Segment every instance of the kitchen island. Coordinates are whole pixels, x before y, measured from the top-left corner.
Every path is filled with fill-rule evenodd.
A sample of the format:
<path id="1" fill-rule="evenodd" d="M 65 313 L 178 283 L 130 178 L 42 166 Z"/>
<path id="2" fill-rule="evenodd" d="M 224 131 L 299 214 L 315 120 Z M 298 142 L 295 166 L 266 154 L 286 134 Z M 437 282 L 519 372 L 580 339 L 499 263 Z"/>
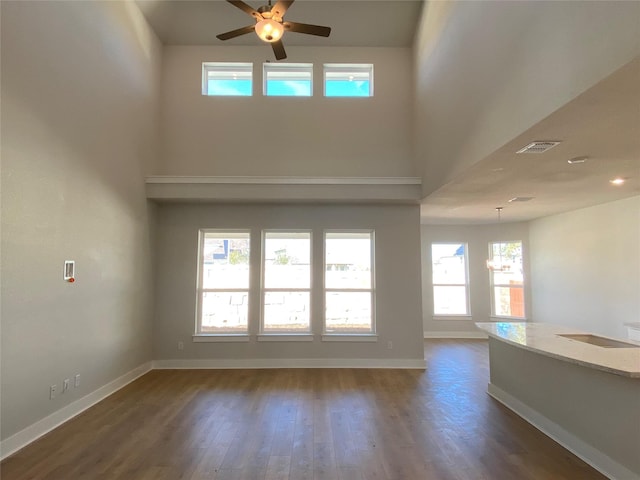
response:
<path id="1" fill-rule="evenodd" d="M 511 322 L 487 322 L 475 324 L 489 336 L 490 372 L 489 394 L 555 440 L 610 478 L 624 480 L 640 480 L 640 342 L 622 341 L 594 335 L 571 328 L 539 323 Z"/>

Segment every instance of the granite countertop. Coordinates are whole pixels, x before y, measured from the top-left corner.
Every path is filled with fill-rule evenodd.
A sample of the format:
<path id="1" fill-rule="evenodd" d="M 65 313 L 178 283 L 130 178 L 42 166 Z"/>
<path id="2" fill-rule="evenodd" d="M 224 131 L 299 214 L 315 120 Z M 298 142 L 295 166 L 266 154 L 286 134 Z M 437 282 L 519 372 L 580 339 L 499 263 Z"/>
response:
<path id="1" fill-rule="evenodd" d="M 559 334 L 580 334 L 587 335 L 591 333 L 568 327 L 541 323 L 513 322 L 482 322 L 475 325 L 486 332 L 489 336 L 506 342 L 550 357 L 628 377 L 640 379 L 640 348 L 607 348 L 559 336 Z M 629 340 L 613 339 L 627 343 L 640 346 L 640 343 Z M 610 338 L 599 335 L 599 337 Z"/>

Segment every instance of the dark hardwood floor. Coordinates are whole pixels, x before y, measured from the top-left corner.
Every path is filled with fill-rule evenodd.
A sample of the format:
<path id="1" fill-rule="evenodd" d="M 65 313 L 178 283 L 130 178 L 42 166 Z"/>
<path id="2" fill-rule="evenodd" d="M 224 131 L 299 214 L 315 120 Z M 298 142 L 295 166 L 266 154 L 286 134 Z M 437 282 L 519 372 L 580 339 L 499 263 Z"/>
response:
<path id="1" fill-rule="evenodd" d="M 303 369 L 267 370 L 157 370 L 149 373 L 17 453 L 0 464 L 1 480 L 53 479 L 68 480 L 130 479 L 134 480 L 189 479 L 241 480 L 302 479 L 357 480 L 392 479 L 590 480 L 606 478 L 487 395 L 488 354 L 486 341 L 425 340 L 427 370 Z"/>

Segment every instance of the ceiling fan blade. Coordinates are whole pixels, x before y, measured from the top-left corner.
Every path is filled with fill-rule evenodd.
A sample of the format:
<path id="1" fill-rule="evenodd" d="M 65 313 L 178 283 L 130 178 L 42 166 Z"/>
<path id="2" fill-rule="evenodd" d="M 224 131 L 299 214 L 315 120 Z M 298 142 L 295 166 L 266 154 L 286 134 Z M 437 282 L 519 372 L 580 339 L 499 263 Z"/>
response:
<path id="1" fill-rule="evenodd" d="M 295 0 L 280 0 L 272 7 L 271 12 L 273 16 L 282 19 L 286 12 L 290 6 Z"/>
<path id="2" fill-rule="evenodd" d="M 282 22 L 285 30 L 298 33 L 309 34 L 318 36 L 327 37 L 330 35 L 331 29 L 330 27 L 320 26 L 300 23 L 294 22 Z"/>
<path id="3" fill-rule="evenodd" d="M 257 19 L 261 20 L 263 18 L 261 14 L 256 10 L 244 2 L 240 0 L 227 0 L 227 2 L 233 5 L 241 10 Z"/>
<path id="4" fill-rule="evenodd" d="M 255 31 L 255 25 L 251 25 L 249 26 L 243 27 L 235 30 L 220 34 L 216 36 L 219 40 L 228 40 L 245 34 L 250 33 Z"/>
<path id="5" fill-rule="evenodd" d="M 279 41 L 273 42 L 271 43 L 275 56 L 276 60 L 281 60 L 287 58 L 287 57 L 283 44 L 281 40 L 277 40 Z"/>

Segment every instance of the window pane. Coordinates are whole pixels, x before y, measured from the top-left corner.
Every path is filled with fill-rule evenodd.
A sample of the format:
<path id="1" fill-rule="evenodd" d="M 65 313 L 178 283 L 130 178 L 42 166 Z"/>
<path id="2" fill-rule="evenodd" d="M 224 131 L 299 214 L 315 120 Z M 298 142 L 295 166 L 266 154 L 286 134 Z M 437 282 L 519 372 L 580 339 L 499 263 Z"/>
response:
<path id="1" fill-rule="evenodd" d="M 287 233 L 267 232 L 265 236 L 264 258 L 265 266 L 265 288 L 310 288 L 310 233 Z"/>
<path id="2" fill-rule="evenodd" d="M 458 284 L 462 285 L 466 284 L 465 244 L 432 244 L 432 272 L 434 284 Z"/>
<path id="3" fill-rule="evenodd" d="M 266 87 L 266 96 L 311 96 L 311 82 L 302 80 L 267 80 Z"/>
<path id="4" fill-rule="evenodd" d="M 248 292 L 204 292 L 202 306 L 201 333 L 246 333 L 248 329 Z"/>
<path id="5" fill-rule="evenodd" d="M 230 80 L 208 79 L 207 86 L 207 95 L 216 96 L 252 96 L 252 80 L 243 80 L 239 79 L 235 80 Z"/>
<path id="6" fill-rule="evenodd" d="M 324 64 L 324 91 L 326 97 L 368 97 L 373 95 L 373 64 Z"/>
<path id="7" fill-rule="evenodd" d="M 268 333 L 281 332 L 308 332 L 310 329 L 310 296 L 308 292 L 282 292 L 266 292 L 264 300 L 264 332 Z"/>
<path id="8" fill-rule="evenodd" d="M 205 62 L 203 65 L 203 95 L 210 95 L 235 96 L 252 96 L 252 73 L 253 67 L 252 63 L 226 62 Z"/>
<path id="9" fill-rule="evenodd" d="M 493 271 L 493 280 L 494 284 L 507 285 L 514 281 L 522 283 L 523 279 L 522 242 L 497 242 L 491 244 L 491 250 L 492 260 L 495 267 Z"/>
<path id="10" fill-rule="evenodd" d="M 325 240 L 325 288 L 332 288 L 370 289 L 372 285 L 371 264 L 371 233 L 327 233 Z"/>
<path id="11" fill-rule="evenodd" d="M 327 80 L 325 83 L 325 96 L 330 97 L 370 97 L 370 85 L 369 81 L 361 81 L 355 80 L 351 81 L 347 80 Z"/>
<path id="12" fill-rule="evenodd" d="M 266 63 L 263 66 L 265 87 L 263 92 L 268 96 L 312 96 L 312 80 L 313 64 L 288 63 L 284 64 Z"/>
<path id="13" fill-rule="evenodd" d="M 248 233 L 235 234 L 226 236 L 215 233 L 205 233 L 202 264 L 203 288 L 208 289 L 220 289 L 249 288 L 249 265 L 250 243 Z"/>
<path id="14" fill-rule="evenodd" d="M 371 292 L 327 292 L 325 299 L 325 326 L 326 332 L 330 333 L 341 332 L 368 333 L 372 331 L 371 298 Z"/>
<path id="15" fill-rule="evenodd" d="M 434 286 L 434 314 L 453 315 L 466 315 L 467 311 L 466 286 Z"/>
<path id="16" fill-rule="evenodd" d="M 524 303 L 523 288 L 519 287 L 494 287 L 494 309 L 495 315 L 501 316 L 524 317 Z"/>

